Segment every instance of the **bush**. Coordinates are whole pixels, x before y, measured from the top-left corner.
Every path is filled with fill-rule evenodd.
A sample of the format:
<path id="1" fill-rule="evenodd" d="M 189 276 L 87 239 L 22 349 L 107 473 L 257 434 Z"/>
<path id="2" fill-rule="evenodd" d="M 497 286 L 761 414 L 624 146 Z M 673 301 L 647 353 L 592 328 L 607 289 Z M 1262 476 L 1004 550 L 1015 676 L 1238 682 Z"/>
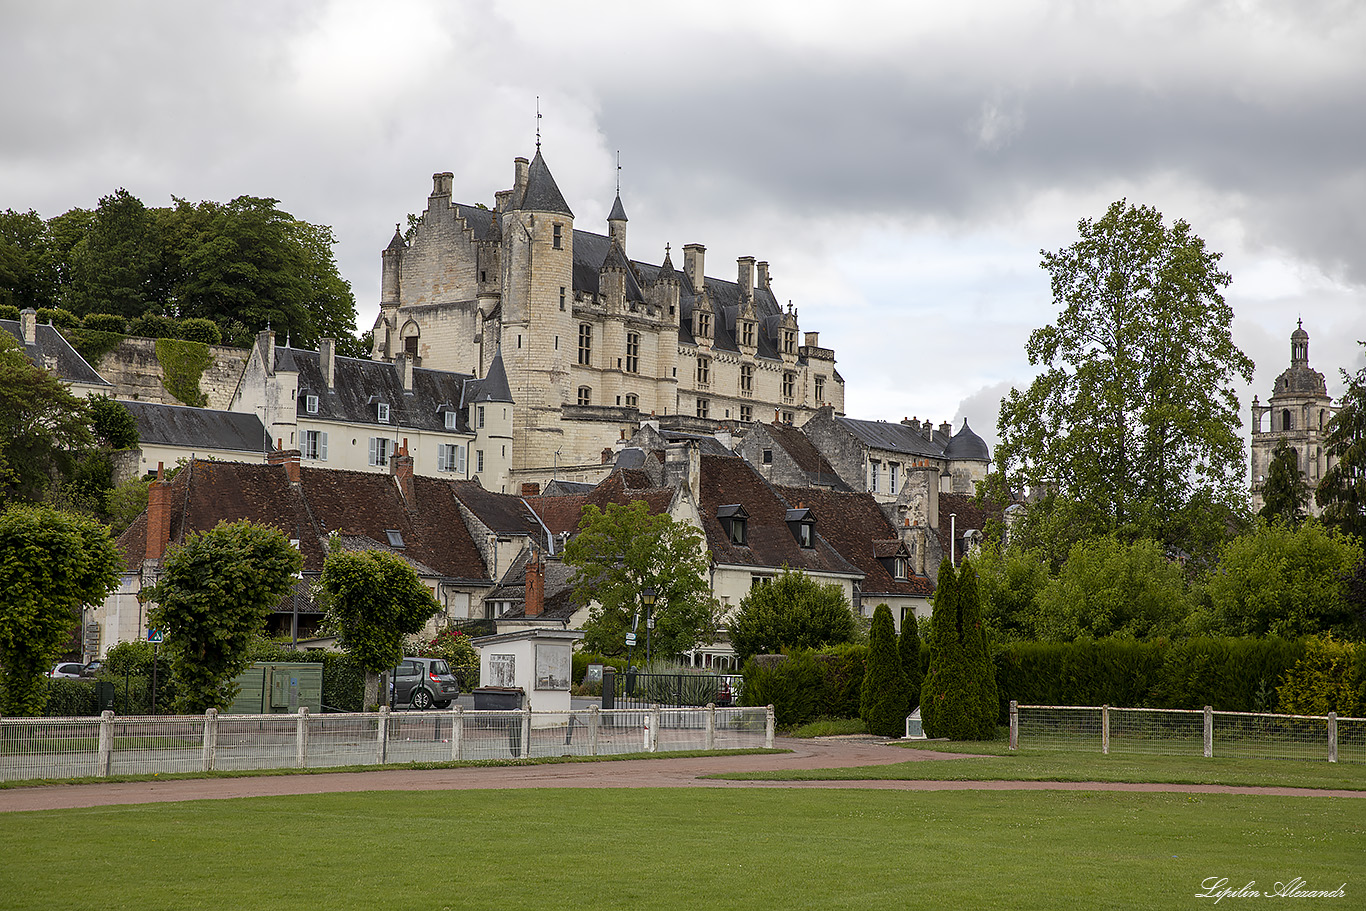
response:
<path id="1" fill-rule="evenodd" d="M 94 313 L 86 316 L 82 322 L 83 328 L 87 330 L 111 333 L 123 334 L 127 333 L 128 323 L 126 318 L 120 315 L 104 313 Z"/>
<path id="2" fill-rule="evenodd" d="M 821 684 L 821 673 L 813 654 L 807 650 L 787 655 L 757 655 L 746 662 L 743 670 L 744 684 L 741 701 L 744 706 L 774 705 L 775 723 L 786 728 L 795 727 L 819 715 L 819 695 Z"/>
<path id="3" fill-rule="evenodd" d="M 587 674 L 588 665 L 599 664 L 605 667 L 611 667 L 619 674 L 624 674 L 626 669 L 626 660 L 619 658 L 609 658 L 598 654 L 577 652 L 572 655 L 572 661 L 571 680 L 576 683 L 583 683 Z"/>
<path id="4" fill-rule="evenodd" d="M 862 688 L 860 715 L 870 733 L 882 737 L 899 737 L 903 735 L 908 708 L 907 683 L 899 654 L 892 616 L 888 605 L 882 604 L 875 609 L 871 628 L 866 672 Z"/>
<path id="5" fill-rule="evenodd" d="M 0 304 L 0 319 L 19 321 L 21 313 L 20 308 L 14 305 L 4 304 Z"/>
<path id="6" fill-rule="evenodd" d="M 128 335 L 144 338 L 175 338 L 177 334 L 177 324 L 175 320 L 161 315 L 148 313 L 133 319 L 128 325 Z"/>
<path id="7" fill-rule="evenodd" d="M 866 672 L 869 646 L 860 644 L 844 644 L 824 649 L 814 655 L 821 677 L 821 688 L 818 697 L 817 714 L 822 717 L 851 719 L 859 717 L 860 704 Z"/>
<path id="8" fill-rule="evenodd" d="M 93 682 L 85 680 L 63 679 L 52 679 L 47 681 L 47 699 L 43 714 L 48 717 L 76 717 L 96 715 L 96 702 Z"/>
<path id="9" fill-rule="evenodd" d="M 177 334 L 180 339 L 188 341 L 200 342 L 209 345 L 220 345 L 222 340 L 222 333 L 218 325 L 211 320 L 203 318 L 190 318 L 180 321 Z"/>
<path id="10" fill-rule="evenodd" d="M 61 329 L 76 329 L 81 327 L 82 319 L 70 311 L 60 308 L 45 308 L 37 308 L 37 320 L 39 324 L 50 323 Z"/>
<path id="11" fill-rule="evenodd" d="M 1307 642 L 1305 654 L 1286 675 L 1284 684 L 1278 689 L 1279 711 L 1290 714 L 1323 715 L 1333 712 L 1346 717 L 1366 717 L 1366 646 L 1338 641 L 1329 636 L 1311 639 Z"/>

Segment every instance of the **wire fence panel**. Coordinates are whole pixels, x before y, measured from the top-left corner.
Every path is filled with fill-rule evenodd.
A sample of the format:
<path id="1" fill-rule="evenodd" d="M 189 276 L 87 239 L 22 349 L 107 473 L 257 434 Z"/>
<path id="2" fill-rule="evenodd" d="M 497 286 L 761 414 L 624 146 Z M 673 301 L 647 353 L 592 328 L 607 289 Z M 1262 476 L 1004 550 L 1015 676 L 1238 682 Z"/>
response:
<path id="1" fill-rule="evenodd" d="M 307 720 L 307 741 L 306 767 L 325 768 L 343 766 L 371 765 L 378 762 L 379 745 L 378 734 L 379 716 L 375 714 L 348 713 L 338 714 L 308 715 Z"/>
<path id="2" fill-rule="evenodd" d="M 275 714 L 271 715 L 224 715 L 217 718 L 217 737 L 213 768 L 217 770 L 243 770 L 290 767 L 295 765 L 298 748 L 297 716 Z"/>
<path id="3" fill-rule="evenodd" d="M 1043 749 L 1086 750 L 1100 751 L 1101 747 L 1101 709 L 1092 707 L 1063 707 L 1019 706 L 1019 740 L 1032 748 Z"/>
<path id="4" fill-rule="evenodd" d="M 755 711 L 738 708 L 718 708 L 716 711 L 714 749 L 751 749 L 764 747 L 766 735 L 766 716 L 763 710 Z"/>
<path id="5" fill-rule="evenodd" d="M 18 780 L 48 778 L 85 777 L 101 774 L 98 768 L 100 718 L 42 718 L 38 719 L 7 719 L 0 728 L 0 780 Z"/>
<path id="6" fill-rule="evenodd" d="M 1213 716 L 1213 755 L 1219 756 L 1327 761 L 1329 752 L 1328 720 L 1323 717 L 1286 716 L 1215 712 Z"/>
<path id="7" fill-rule="evenodd" d="M 1347 718 L 1337 720 L 1338 756 L 1338 761 L 1366 762 L 1366 719 Z"/>
<path id="8" fill-rule="evenodd" d="M 1195 710 L 1153 710 L 1109 708 L 1108 715 L 1110 752 L 1162 755 L 1203 755 L 1203 713 Z"/>
<path id="9" fill-rule="evenodd" d="M 202 771 L 204 716 L 133 716 L 115 719 L 112 724 L 113 734 L 108 773 L 112 775 L 129 775 Z"/>

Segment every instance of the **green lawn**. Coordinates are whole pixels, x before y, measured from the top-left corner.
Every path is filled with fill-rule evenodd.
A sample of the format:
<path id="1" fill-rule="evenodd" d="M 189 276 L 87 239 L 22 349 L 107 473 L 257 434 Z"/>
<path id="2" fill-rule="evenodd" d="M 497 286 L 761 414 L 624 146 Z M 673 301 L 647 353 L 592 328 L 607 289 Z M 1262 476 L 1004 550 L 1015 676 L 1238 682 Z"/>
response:
<path id="1" fill-rule="evenodd" d="M 284 909 L 602 909 L 914 909 L 1193 908 L 1203 880 L 1224 876 L 1235 889 L 1254 879 L 1260 889 L 1300 876 L 1311 889 L 1345 888 L 1346 896 L 1329 907 L 1361 907 L 1366 885 L 1361 859 L 1366 840 L 1366 799 L 1090 793 L 568 789 L 564 790 L 401 792 L 292 796 L 0 815 L 0 904 L 7 908 Z"/>
<path id="2" fill-rule="evenodd" d="M 977 758 L 913 761 L 888 765 L 838 769 L 724 774 L 715 777 L 748 780 L 1001 780 L 1141 782 L 1318 788 L 1366 790 L 1366 764 L 1231 758 L 1214 758 L 1066 751 L 1022 750 L 1012 753 L 1002 741 L 982 742 L 919 742 L 908 747 L 946 752 L 988 754 Z"/>

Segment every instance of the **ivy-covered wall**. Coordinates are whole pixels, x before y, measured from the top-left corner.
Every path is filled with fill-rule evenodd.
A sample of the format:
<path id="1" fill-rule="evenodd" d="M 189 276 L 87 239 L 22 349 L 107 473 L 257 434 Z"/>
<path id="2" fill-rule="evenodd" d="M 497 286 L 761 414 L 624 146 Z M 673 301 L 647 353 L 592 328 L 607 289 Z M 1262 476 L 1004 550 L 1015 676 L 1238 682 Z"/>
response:
<path id="1" fill-rule="evenodd" d="M 162 369 L 162 385 L 181 403 L 197 407 L 206 407 L 208 397 L 200 390 L 200 380 L 211 361 L 208 344 L 197 342 L 163 338 L 156 340 L 156 355 Z"/>

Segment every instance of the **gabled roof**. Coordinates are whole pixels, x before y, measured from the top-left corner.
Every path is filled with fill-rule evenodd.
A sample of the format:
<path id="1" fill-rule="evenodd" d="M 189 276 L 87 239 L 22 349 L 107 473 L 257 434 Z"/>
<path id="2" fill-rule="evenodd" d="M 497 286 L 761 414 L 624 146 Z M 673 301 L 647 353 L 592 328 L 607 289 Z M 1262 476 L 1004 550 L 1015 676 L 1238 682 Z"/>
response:
<path id="1" fill-rule="evenodd" d="M 944 448 L 948 441 L 947 436 L 938 430 L 932 431 L 933 440 L 927 438 L 923 433 L 905 424 L 855 419 L 836 415 L 834 421 L 869 447 L 908 455 L 935 458 L 944 458 Z"/>
<path id="2" fill-rule="evenodd" d="M 76 351 L 56 327 L 51 324 L 40 324 L 36 326 L 35 341 L 30 346 L 24 343 L 21 321 L 0 319 L 0 328 L 14 337 L 34 364 L 46 370 L 49 357 L 55 362 L 55 376 L 64 382 L 98 386 L 112 386 Z"/>
<path id="3" fill-rule="evenodd" d="M 573 214 L 563 197 L 538 148 L 528 170 L 527 184 L 521 199 L 517 201 L 517 208 L 528 210 L 562 214 L 572 218 Z"/>
<path id="4" fill-rule="evenodd" d="M 497 535 L 524 536 L 537 540 L 544 540 L 544 531 L 536 516 L 521 497 L 485 490 L 477 480 L 448 481 L 455 497 L 481 522 Z"/>
<path id="5" fill-rule="evenodd" d="M 525 618 L 526 570 L 530 551 L 524 549 L 515 559 L 500 583 L 486 596 L 486 601 L 510 601 L 513 605 L 497 619 L 533 619 L 547 621 L 569 621 L 579 607 L 573 599 L 573 580 L 576 574 L 574 569 L 563 564 L 559 558 L 545 557 L 544 564 L 545 583 L 543 612 L 535 618 Z"/>
<path id="6" fill-rule="evenodd" d="M 838 552 L 865 574 L 861 588 L 864 598 L 888 595 L 926 597 L 934 590 L 928 577 L 913 576 L 905 580 L 895 580 L 881 560 L 905 552 L 905 547 L 898 537 L 895 528 L 872 496 L 867 493 L 845 492 L 798 487 L 777 487 L 786 502 L 808 508 L 814 518 L 816 533 L 829 541 Z"/>
<path id="7" fill-rule="evenodd" d="M 626 482 L 630 473 L 614 472 L 585 494 L 566 496 L 544 496 L 528 498 L 527 502 L 535 511 L 547 528 L 554 534 L 576 533 L 584 510 L 589 504 L 604 512 L 609 504 L 627 505 L 638 500 L 643 501 L 652 516 L 667 513 L 673 501 L 674 492 L 672 488 L 649 487 L 643 489 L 630 487 Z"/>
<path id="8" fill-rule="evenodd" d="M 275 450 L 259 418 L 255 413 L 240 413 L 177 405 L 170 405 L 120 399 L 120 403 L 136 421 L 141 443 L 180 447 L 195 450 L 222 450 L 247 453 L 262 453 Z"/>
<path id="9" fill-rule="evenodd" d="M 777 422 L 760 425 L 777 446 L 781 447 L 794 462 L 801 471 L 805 472 L 810 484 L 830 487 L 837 490 L 848 491 L 849 487 L 838 475 L 828 461 L 801 430 L 791 425 Z"/>
<path id="10" fill-rule="evenodd" d="M 402 372 L 396 363 L 344 357 L 335 357 L 333 386 L 329 390 L 321 370 L 318 352 L 276 347 L 276 370 L 293 369 L 299 374 L 297 413 L 300 418 L 372 425 L 378 427 L 407 428 L 440 432 L 446 430 L 443 406 L 458 411 L 456 432 L 470 433 L 466 413 L 458 407 L 463 403 L 466 387 L 474 378 L 466 374 L 417 367 L 413 369 L 412 392 L 404 391 Z M 381 402 L 390 405 L 389 424 L 379 424 L 376 405 Z M 318 412 L 312 415 L 306 411 L 306 395 L 318 396 Z M 281 365 L 286 357 L 293 363 L 289 369 Z M 506 387 L 506 374 L 501 384 Z"/>

